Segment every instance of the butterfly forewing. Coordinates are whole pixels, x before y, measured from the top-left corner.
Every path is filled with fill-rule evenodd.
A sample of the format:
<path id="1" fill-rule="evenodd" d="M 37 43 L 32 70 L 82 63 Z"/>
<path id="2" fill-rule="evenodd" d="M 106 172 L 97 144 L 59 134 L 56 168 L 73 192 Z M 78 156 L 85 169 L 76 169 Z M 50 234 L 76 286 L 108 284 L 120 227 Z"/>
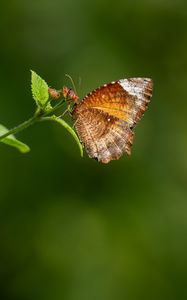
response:
<path id="1" fill-rule="evenodd" d="M 110 83 L 95 90 L 86 96 L 79 104 L 74 106 L 73 112 L 73 116 L 75 120 L 75 127 L 80 139 L 84 145 L 89 156 L 98 160 L 104 163 L 108 163 L 109 161 L 117 159 L 124 153 L 130 154 L 133 140 L 133 129 L 135 125 L 141 118 L 146 108 L 152 94 L 152 83 L 151 79 L 137 78 L 130 79 L 125 79 Z"/>

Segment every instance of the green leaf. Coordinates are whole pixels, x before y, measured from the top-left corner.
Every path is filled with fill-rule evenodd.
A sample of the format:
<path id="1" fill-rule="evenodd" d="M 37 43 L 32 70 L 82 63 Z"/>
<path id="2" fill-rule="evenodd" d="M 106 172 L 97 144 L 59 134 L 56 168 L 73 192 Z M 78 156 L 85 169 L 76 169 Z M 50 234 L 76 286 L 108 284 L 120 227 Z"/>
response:
<path id="1" fill-rule="evenodd" d="M 63 119 L 59 118 L 54 115 L 50 117 L 45 117 L 41 119 L 44 120 L 54 121 L 58 123 L 62 126 L 72 135 L 76 142 L 79 148 L 81 157 L 83 157 L 83 148 L 77 135 L 70 125 L 67 124 Z"/>
<path id="2" fill-rule="evenodd" d="M 40 108 L 41 108 L 45 107 L 49 98 L 48 87 L 47 83 L 35 72 L 31 70 L 31 88 L 33 97 L 36 102 L 37 106 Z"/>
<path id="3" fill-rule="evenodd" d="M 30 151 L 30 149 L 27 145 L 16 139 L 14 135 L 11 134 L 0 141 L 1 142 L 5 144 L 9 145 L 16 148 L 22 153 L 26 153 Z M 8 129 L 4 126 L 0 124 L 0 135 L 2 135 L 6 133 L 7 131 L 8 133 Z"/>

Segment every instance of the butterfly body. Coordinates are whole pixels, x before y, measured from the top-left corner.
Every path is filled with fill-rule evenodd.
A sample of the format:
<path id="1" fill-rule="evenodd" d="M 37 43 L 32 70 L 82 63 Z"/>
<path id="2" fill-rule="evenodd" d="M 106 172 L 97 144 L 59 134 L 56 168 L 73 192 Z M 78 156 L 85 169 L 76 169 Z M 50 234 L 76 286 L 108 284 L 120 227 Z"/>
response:
<path id="1" fill-rule="evenodd" d="M 124 153 L 129 154 L 131 153 L 131 148 L 133 141 L 134 131 L 133 129 L 136 124 L 141 118 L 150 100 L 152 93 L 152 80 L 145 78 L 132 78 L 130 79 L 124 79 L 104 85 L 90 93 L 78 104 L 74 105 L 72 114 L 75 121 L 75 128 L 88 154 L 92 158 L 94 158 L 103 163 L 108 163 L 109 161 L 119 159 Z"/>

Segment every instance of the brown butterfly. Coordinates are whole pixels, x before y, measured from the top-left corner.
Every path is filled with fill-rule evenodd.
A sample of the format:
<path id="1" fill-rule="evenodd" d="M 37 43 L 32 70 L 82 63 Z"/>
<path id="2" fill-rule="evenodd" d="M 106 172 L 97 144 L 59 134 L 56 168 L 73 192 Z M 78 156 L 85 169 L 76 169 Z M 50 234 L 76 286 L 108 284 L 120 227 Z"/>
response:
<path id="1" fill-rule="evenodd" d="M 89 93 L 79 104 L 74 103 L 72 114 L 75 121 L 75 129 L 89 156 L 103 163 L 107 163 L 113 160 L 117 160 L 125 153 L 129 155 L 131 154 L 131 148 L 133 141 L 134 131 L 134 127 L 142 117 L 146 109 L 152 95 L 153 83 L 151 79 L 147 78 L 131 78 L 129 79 L 124 79 L 106 84 Z"/>

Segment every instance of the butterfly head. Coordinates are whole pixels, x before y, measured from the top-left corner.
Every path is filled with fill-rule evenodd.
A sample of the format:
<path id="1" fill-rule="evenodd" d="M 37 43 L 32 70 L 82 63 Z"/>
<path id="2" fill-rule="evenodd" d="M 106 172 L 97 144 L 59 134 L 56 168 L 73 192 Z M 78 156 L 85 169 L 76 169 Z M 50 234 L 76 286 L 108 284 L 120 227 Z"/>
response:
<path id="1" fill-rule="evenodd" d="M 76 94 L 73 89 L 69 88 L 66 86 L 64 86 L 63 89 L 63 95 L 66 100 L 71 100 L 76 103 L 77 102 L 79 98 Z"/>

